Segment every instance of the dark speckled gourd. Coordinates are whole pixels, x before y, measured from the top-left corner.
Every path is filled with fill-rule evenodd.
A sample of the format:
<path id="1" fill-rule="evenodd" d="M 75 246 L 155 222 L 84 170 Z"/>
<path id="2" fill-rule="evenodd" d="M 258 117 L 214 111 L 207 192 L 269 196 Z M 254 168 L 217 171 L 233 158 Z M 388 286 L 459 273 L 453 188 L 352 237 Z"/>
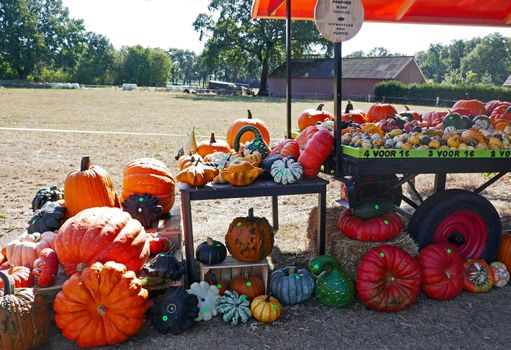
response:
<path id="1" fill-rule="evenodd" d="M 58 203 L 60 202 L 53 202 L 49 201 L 44 204 L 41 208 L 35 211 L 32 218 L 28 222 L 29 225 L 27 229 L 28 233 L 31 234 L 35 232 L 39 232 L 42 233 L 48 231 L 54 231 L 59 229 L 63 222 L 65 218 L 66 212 L 66 208 Z"/>
<path id="2" fill-rule="evenodd" d="M 199 315 L 198 301 L 197 296 L 188 294 L 183 287 L 172 287 L 166 291 L 164 295 L 158 298 L 150 310 L 150 320 L 153 326 L 161 333 L 165 334 L 170 332 L 175 335 L 178 335 L 192 328 L 195 324 L 194 319 Z"/>
<path id="3" fill-rule="evenodd" d="M 260 132 L 256 127 L 252 126 L 243 126 L 238 132 L 235 138 L 234 143 L 234 148 L 237 153 L 240 149 L 240 140 L 243 135 L 247 132 L 252 132 L 255 136 L 254 140 L 251 141 L 246 144 L 243 150 L 243 154 L 246 155 L 250 154 L 256 151 L 260 153 L 263 159 L 267 157 L 271 150 L 264 140 Z"/>
<path id="4" fill-rule="evenodd" d="M 348 305 L 353 301 L 355 292 L 353 280 L 345 273 L 341 269 L 336 259 L 330 255 L 323 255 L 313 258 L 309 263 L 309 269 L 313 274 L 318 276 L 315 289 L 316 295 L 320 303 L 328 306 L 339 307 L 343 307 Z"/>
<path id="5" fill-rule="evenodd" d="M 137 220 L 147 229 L 158 223 L 159 218 L 162 211 L 162 206 L 158 205 L 159 199 L 146 193 L 141 195 L 134 193 L 129 196 L 122 204 L 123 206 L 123 210 L 129 213 L 133 219 Z"/>

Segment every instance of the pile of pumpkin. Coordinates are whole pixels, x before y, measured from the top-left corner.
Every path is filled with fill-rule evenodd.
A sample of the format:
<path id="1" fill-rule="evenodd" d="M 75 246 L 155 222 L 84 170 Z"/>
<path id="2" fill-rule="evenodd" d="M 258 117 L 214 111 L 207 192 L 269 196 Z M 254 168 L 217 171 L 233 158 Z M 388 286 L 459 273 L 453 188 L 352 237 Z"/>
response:
<path id="1" fill-rule="evenodd" d="M 494 150 L 511 148 L 511 103 L 498 101 L 490 101 L 485 105 L 477 100 L 460 100 L 455 103 L 449 112 L 429 112 L 422 115 L 409 109 L 399 112 L 390 104 L 379 103 L 371 106 L 367 114 L 357 109 L 341 117 L 346 124 L 341 137 L 341 144 L 348 146 L 365 149 L 460 149 L 490 149 Z"/>
<path id="2" fill-rule="evenodd" d="M 511 255 L 509 251 L 511 244 L 511 234 L 504 235 L 496 262 L 489 265 L 483 260 L 463 257 L 457 253 L 456 247 L 448 244 L 435 243 L 421 249 L 416 259 L 399 247 L 384 243 L 397 236 L 404 227 L 398 214 L 392 212 L 392 202 L 382 199 L 366 199 L 353 208 L 342 212 L 339 217 L 338 226 L 340 233 L 351 239 L 366 242 L 382 242 L 382 245 L 371 249 L 362 257 L 356 276 L 356 291 L 362 302 L 371 309 L 386 312 L 395 312 L 403 310 L 414 303 L 421 290 L 428 297 L 440 300 L 449 300 L 455 298 L 464 290 L 474 293 L 487 292 L 494 286 L 503 287 L 509 282 L 510 276 L 508 270 L 511 266 Z M 338 293 L 342 293 L 344 287 L 340 287 Z M 350 285 L 349 281 L 344 284 Z"/>
<path id="3" fill-rule="evenodd" d="M 198 143 L 193 129 L 178 155 L 178 168 L 179 172 L 176 177 L 177 181 L 196 187 L 201 187 L 210 182 L 217 183 L 229 183 L 236 186 L 248 186 L 260 177 L 264 179 L 272 179 L 276 182 L 284 185 L 294 183 L 303 178 L 313 178 L 317 175 L 322 164 L 331 152 L 333 145 L 333 135 L 328 129 L 315 126 L 302 133 L 301 137 L 295 140 L 286 139 L 278 141 L 272 148 L 269 146 L 270 138 L 268 130 L 264 122 L 258 119 L 253 119 L 249 110 L 248 118 L 238 119 L 227 130 L 227 142 L 218 140 L 212 132 L 210 139 Z"/>
<path id="4" fill-rule="evenodd" d="M 170 254 L 172 243 L 164 237 L 146 233 L 144 227 L 152 227 L 162 215 L 168 214 L 174 202 L 174 178 L 166 166 L 158 160 L 147 158 L 134 160 L 125 167 L 123 175 L 123 190 L 120 199 L 115 191 L 113 181 L 106 170 L 98 166 L 91 166 L 90 157 L 83 157 L 80 169 L 72 172 L 66 177 L 63 192 L 55 187 L 40 189 L 31 203 L 35 213 L 29 221 L 27 231 L 4 247 L 0 256 L 2 281 L 4 285 L 2 322 L 12 323 L 13 331 L 1 337 L 3 344 L 10 342 L 12 349 L 24 349 L 40 345 L 48 336 L 49 316 L 41 296 L 47 293 L 44 288 L 53 286 L 59 274 L 68 279 L 64 282 L 54 301 L 55 321 L 65 337 L 74 341 L 81 346 L 88 347 L 119 343 L 137 332 L 143 325 L 145 312 L 148 308 L 148 294 L 137 274 L 145 279 L 152 277 L 163 277 L 171 279 L 181 279 L 185 267 Z M 24 308 L 12 308 L 7 301 L 7 294 L 12 294 Z M 26 336 L 26 329 L 30 329 L 36 336 Z M 155 254 L 155 258 L 148 262 L 149 256 Z"/>

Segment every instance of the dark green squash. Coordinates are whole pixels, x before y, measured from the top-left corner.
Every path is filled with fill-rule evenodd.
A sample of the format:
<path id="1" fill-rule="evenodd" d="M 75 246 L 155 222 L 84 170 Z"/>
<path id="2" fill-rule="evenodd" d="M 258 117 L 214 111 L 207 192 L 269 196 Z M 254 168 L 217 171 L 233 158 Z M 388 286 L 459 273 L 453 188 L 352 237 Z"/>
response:
<path id="1" fill-rule="evenodd" d="M 354 300 L 355 290 L 353 280 L 342 271 L 336 259 L 330 255 L 324 255 L 313 258 L 309 263 L 309 269 L 314 275 L 318 276 L 315 288 L 316 295 L 320 303 L 328 306 L 339 307 L 343 307 L 348 305 Z"/>
<path id="2" fill-rule="evenodd" d="M 29 226 L 27 230 L 29 234 L 36 232 L 42 233 L 48 231 L 53 231 L 58 230 L 64 221 L 66 212 L 66 208 L 60 205 L 56 202 L 50 202 L 45 203 L 41 208 L 35 211 L 33 216 L 28 222 Z"/>
<path id="3" fill-rule="evenodd" d="M 195 295 L 188 294 L 183 287 L 171 287 L 162 296 L 158 297 L 150 310 L 150 320 L 152 325 L 161 333 L 165 334 L 170 332 L 176 336 L 192 328 L 195 324 L 195 319 L 199 315 L 198 300 Z"/>
<path id="4" fill-rule="evenodd" d="M 246 132 L 250 132 L 254 133 L 255 137 L 254 139 L 246 144 L 243 150 L 244 155 L 247 155 L 257 151 L 260 153 L 263 159 L 267 157 L 270 153 L 270 149 L 264 140 L 260 132 L 255 126 L 248 125 L 241 128 L 236 135 L 234 142 L 234 148 L 237 153 L 240 148 L 240 139 Z"/>
<path id="5" fill-rule="evenodd" d="M 225 260 L 227 255 L 227 251 L 226 247 L 223 243 L 214 240 L 209 236 L 206 241 L 201 243 L 196 250 L 196 259 L 204 264 L 209 265 L 213 265 L 218 264 Z"/>
<path id="6" fill-rule="evenodd" d="M 361 219 L 366 220 L 378 217 L 382 215 L 390 212 L 393 210 L 394 206 L 393 202 L 387 199 L 375 197 L 371 197 L 363 200 L 356 204 L 352 209 L 352 214 L 357 217 Z"/>
<path id="7" fill-rule="evenodd" d="M 172 253 L 166 252 L 168 253 L 161 253 L 156 255 L 149 263 L 144 266 L 143 270 L 146 275 L 150 277 L 156 277 L 173 280 L 178 280 L 181 278 L 185 271 L 184 263 L 177 260 Z"/>
<path id="8" fill-rule="evenodd" d="M 39 209 L 47 202 L 54 202 L 63 199 L 63 190 L 58 188 L 57 186 L 48 187 L 42 188 L 38 190 L 32 201 L 32 210 L 34 211 Z"/>
<path id="9" fill-rule="evenodd" d="M 461 130 L 465 129 L 469 129 L 473 124 L 471 120 L 468 116 L 461 116 L 460 119 L 459 124 L 457 128 L 457 129 Z"/>
<path id="10" fill-rule="evenodd" d="M 122 204 L 124 211 L 129 213 L 133 219 L 138 220 L 146 229 L 151 227 L 157 224 L 162 210 L 162 206 L 157 204 L 159 202 L 158 198 L 153 196 L 146 193 L 141 195 L 134 193 L 129 196 Z"/>
<path id="11" fill-rule="evenodd" d="M 274 155 L 271 155 L 267 157 L 261 162 L 260 166 L 263 170 L 263 173 L 261 174 L 261 178 L 266 179 L 273 179 L 272 175 L 271 174 L 271 170 L 273 163 L 284 158 L 282 155 L 278 154 Z"/>
<path id="12" fill-rule="evenodd" d="M 461 120 L 461 116 L 459 114 L 455 113 L 451 113 L 447 115 L 446 115 L 443 120 L 443 124 L 444 128 L 449 126 L 453 126 L 457 128 L 455 129 L 459 129 L 459 128 Z"/>

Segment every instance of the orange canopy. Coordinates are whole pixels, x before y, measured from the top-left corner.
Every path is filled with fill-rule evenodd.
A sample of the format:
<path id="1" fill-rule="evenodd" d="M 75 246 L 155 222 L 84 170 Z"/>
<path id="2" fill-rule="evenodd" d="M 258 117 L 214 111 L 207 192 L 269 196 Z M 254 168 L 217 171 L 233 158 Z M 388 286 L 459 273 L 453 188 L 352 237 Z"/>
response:
<path id="1" fill-rule="evenodd" d="M 506 26 L 511 27 L 511 0 L 363 0 L 366 21 L 383 22 L 393 22 L 435 24 L 479 25 L 498 26 Z M 279 18 L 284 19 L 286 15 L 286 0 L 254 0 L 252 7 L 252 18 Z M 293 19 L 314 20 L 314 8 L 317 0 L 292 0 L 291 10 Z"/>

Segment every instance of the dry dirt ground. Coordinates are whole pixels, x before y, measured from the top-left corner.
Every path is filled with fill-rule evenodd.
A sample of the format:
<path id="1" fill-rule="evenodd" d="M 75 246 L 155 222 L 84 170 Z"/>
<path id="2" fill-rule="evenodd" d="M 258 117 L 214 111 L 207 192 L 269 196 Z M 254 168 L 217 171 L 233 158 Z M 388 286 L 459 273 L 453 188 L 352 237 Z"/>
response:
<path id="1" fill-rule="evenodd" d="M 67 173 L 79 167 L 81 156 L 90 154 L 94 163 L 106 168 L 111 174 L 119 191 L 122 183 L 122 169 L 130 160 L 140 157 L 153 157 L 164 161 L 171 169 L 175 169 L 174 155 L 194 124 L 202 140 L 211 132 L 222 138 L 231 121 L 245 116 L 247 108 L 267 123 L 274 140 L 285 134 L 285 102 L 279 99 L 205 97 L 153 92 L 125 92 L 113 90 L 83 90 L 77 91 L 0 89 L 0 184 L 2 200 L 0 204 L 0 245 L 4 244 L 21 233 L 31 215 L 30 202 L 38 187 L 49 185 L 62 186 Z M 179 347 L 209 349 L 220 348 L 290 348 L 411 348 L 418 349 L 447 348 L 502 349 L 510 347 L 511 335 L 508 330 L 508 321 L 511 317 L 511 286 L 482 295 L 471 295 L 467 293 L 450 302 L 431 301 L 423 296 L 410 308 L 398 314 L 385 314 L 369 311 L 358 301 L 348 308 L 339 310 L 321 306 L 313 301 L 294 307 L 285 307 L 281 319 L 272 325 L 263 325 L 253 322 L 234 329 L 218 320 L 200 324 L 191 331 L 180 336 L 161 336 L 148 324 L 138 335 L 118 347 L 129 349 L 154 349 L 166 347 Z M 295 196 L 280 198 L 280 225 L 271 259 L 274 267 L 294 263 L 302 265 L 315 253 L 307 251 L 306 231 L 308 214 L 317 201 L 315 196 Z M 244 215 L 250 206 L 255 206 L 257 215 L 271 217 L 271 203 L 269 199 L 254 199 L 198 202 L 193 204 L 194 229 L 196 244 L 207 236 L 222 240 L 228 225 L 234 217 Z M 510 214 L 511 180 L 508 175 L 484 193 L 498 209 L 508 227 Z M 448 176 L 448 187 L 474 188 L 485 181 L 485 174 Z M 63 337 L 58 329 L 54 328 L 47 349 L 75 349 L 75 345 Z M 339 194 L 339 183 L 332 180 L 328 189 L 328 205 L 332 207 Z M 300 101 L 293 105 L 293 115 L 297 116 L 302 109 L 316 106 L 319 101 Z M 431 188 L 431 176 L 421 176 L 418 180 L 420 192 L 428 192 Z M 356 107 L 367 110 L 368 104 L 355 103 Z M 430 107 L 413 107 L 419 111 L 427 111 Z M 333 110 L 333 103 L 326 103 L 326 110 Z"/>

